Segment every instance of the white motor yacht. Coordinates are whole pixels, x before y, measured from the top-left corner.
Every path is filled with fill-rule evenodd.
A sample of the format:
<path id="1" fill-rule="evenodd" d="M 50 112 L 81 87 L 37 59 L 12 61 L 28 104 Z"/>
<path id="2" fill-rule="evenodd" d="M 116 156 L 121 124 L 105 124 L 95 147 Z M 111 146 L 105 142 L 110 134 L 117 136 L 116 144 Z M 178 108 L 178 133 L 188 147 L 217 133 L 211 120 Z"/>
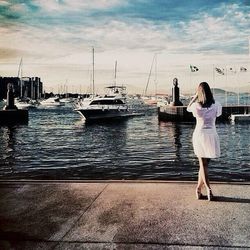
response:
<path id="1" fill-rule="evenodd" d="M 108 89 L 108 94 L 103 96 L 99 96 L 88 98 L 82 100 L 76 104 L 76 111 L 80 113 L 87 121 L 100 120 L 107 120 L 115 118 L 121 118 L 138 115 L 142 115 L 143 114 L 136 113 L 130 108 L 127 102 L 126 91 L 126 87 L 120 86 L 110 86 L 106 88 Z"/>

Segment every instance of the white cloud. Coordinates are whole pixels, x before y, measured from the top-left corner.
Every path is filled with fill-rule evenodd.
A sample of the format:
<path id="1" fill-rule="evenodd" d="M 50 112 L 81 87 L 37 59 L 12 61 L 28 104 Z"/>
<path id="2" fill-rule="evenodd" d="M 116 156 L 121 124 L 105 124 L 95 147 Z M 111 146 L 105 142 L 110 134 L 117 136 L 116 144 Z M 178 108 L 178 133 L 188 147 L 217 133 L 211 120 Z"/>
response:
<path id="1" fill-rule="evenodd" d="M 48 1 L 40 0 L 33 0 L 34 4 L 46 11 L 50 12 L 53 11 L 59 11 L 63 12 L 70 11 L 76 11 L 94 9 L 106 9 L 117 5 L 124 4 L 124 1 L 118 0 L 83 0 L 85 1 L 79 0 L 63 0 L 65 1 L 55 0 Z"/>
<path id="2" fill-rule="evenodd" d="M 28 9 L 26 4 L 22 3 L 20 4 L 14 4 L 9 6 L 10 10 L 11 11 L 15 13 L 24 14 L 29 11 L 28 10 Z"/>
<path id="3" fill-rule="evenodd" d="M 7 6 L 11 4 L 9 2 L 4 0 L 0 0 L 0 6 Z"/>

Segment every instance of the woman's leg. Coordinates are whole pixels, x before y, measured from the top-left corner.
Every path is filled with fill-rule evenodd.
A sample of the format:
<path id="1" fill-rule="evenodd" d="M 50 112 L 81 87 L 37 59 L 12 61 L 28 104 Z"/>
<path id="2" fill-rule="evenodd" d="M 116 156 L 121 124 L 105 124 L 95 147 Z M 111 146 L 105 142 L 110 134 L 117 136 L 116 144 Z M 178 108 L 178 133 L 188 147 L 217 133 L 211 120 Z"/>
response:
<path id="1" fill-rule="evenodd" d="M 199 170 L 198 177 L 197 190 L 201 191 L 203 184 L 204 184 L 203 179 L 202 177 L 200 167 Z"/>
<path id="2" fill-rule="evenodd" d="M 196 197 L 197 199 L 201 199 L 202 197 L 202 195 L 201 190 L 204 183 L 202 177 L 200 169 L 199 168 L 198 181 L 196 189 Z"/>
<path id="3" fill-rule="evenodd" d="M 208 175 L 208 163 L 210 159 L 198 157 L 199 161 L 200 168 L 199 171 L 198 185 L 197 187 L 201 188 L 203 184 L 204 184 L 207 189 L 210 189 L 210 187 Z"/>
<path id="4" fill-rule="evenodd" d="M 200 169 L 199 172 L 199 180 L 200 178 L 203 182 L 207 190 L 207 196 L 209 201 L 213 200 L 214 199 L 213 194 L 210 187 L 208 173 L 208 164 L 210 160 L 211 159 L 203 158 L 199 158 Z"/>

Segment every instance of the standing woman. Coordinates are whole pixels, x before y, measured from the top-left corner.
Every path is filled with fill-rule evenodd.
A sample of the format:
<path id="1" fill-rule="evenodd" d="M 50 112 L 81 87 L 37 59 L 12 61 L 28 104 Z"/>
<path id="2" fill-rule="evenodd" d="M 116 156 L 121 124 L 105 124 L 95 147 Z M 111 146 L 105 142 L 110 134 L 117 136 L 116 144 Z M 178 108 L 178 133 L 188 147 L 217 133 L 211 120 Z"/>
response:
<path id="1" fill-rule="evenodd" d="M 196 126 L 192 138 L 194 150 L 195 155 L 198 157 L 200 169 L 199 170 L 198 182 L 196 190 L 196 196 L 199 200 L 202 196 L 201 190 L 203 185 L 205 186 L 207 192 L 207 196 L 209 201 L 213 199 L 213 194 L 209 183 L 208 172 L 208 165 L 211 158 L 216 158 L 220 156 L 220 143 L 218 135 L 216 131 L 215 123 L 216 117 L 220 116 L 222 112 L 222 105 L 214 100 L 213 95 L 209 86 L 207 82 L 201 82 L 198 87 L 197 92 L 187 107 L 187 111 L 192 112 L 194 117 L 196 118 Z"/>

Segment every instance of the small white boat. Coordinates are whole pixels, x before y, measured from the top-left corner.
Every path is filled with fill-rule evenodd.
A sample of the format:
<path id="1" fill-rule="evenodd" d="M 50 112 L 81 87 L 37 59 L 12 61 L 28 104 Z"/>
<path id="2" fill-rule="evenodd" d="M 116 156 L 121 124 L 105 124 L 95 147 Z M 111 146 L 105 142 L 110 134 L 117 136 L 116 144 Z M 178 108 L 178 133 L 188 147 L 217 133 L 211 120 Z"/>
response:
<path id="1" fill-rule="evenodd" d="M 52 107 L 64 106 L 65 104 L 60 101 L 59 97 L 51 97 L 47 99 L 41 101 L 40 104 L 41 106 Z"/>
<path id="2" fill-rule="evenodd" d="M 37 107 L 37 103 L 34 101 L 30 99 L 20 99 L 16 98 L 15 100 L 15 104 L 18 109 L 28 109 L 35 108 Z"/>
<path id="3" fill-rule="evenodd" d="M 150 105 L 157 105 L 157 103 L 158 101 L 156 96 L 143 96 L 142 99 L 143 100 L 145 104 Z"/>
<path id="4" fill-rule="evenodd" d="M 230 117 L 230 118 L 232 122 L 243 121 L 250 121 L 250 114 L 232 114 Z"/>
<path id="5" fill-rule="evenodd" d="M 61 101 L 59 102 L 64 103 L 73 103 L 74 102 L 73 98 L 63 98 L 59 100 Z"/>

